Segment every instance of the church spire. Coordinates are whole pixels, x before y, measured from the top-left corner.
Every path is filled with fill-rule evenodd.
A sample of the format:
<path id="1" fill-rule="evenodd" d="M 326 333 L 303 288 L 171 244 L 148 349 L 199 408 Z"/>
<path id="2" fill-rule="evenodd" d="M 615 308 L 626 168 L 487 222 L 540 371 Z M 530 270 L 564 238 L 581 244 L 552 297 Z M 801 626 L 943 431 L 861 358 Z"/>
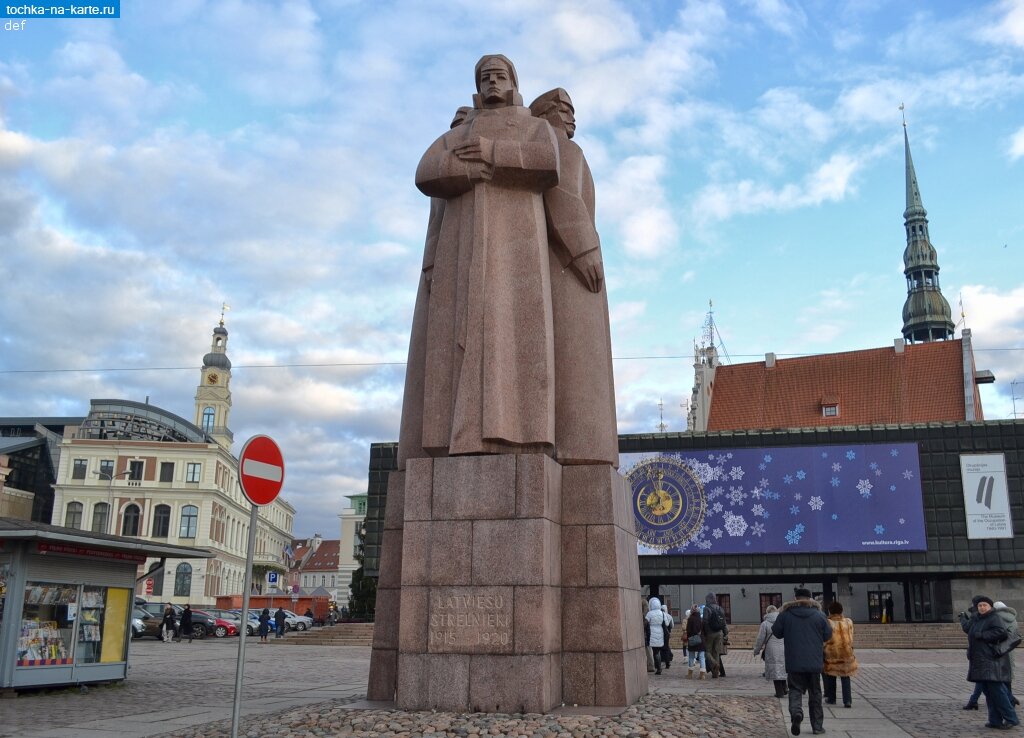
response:
<path id="1" fill-rule="evenodd" d="M 230 450 L 233 439 L 233 435 L 228 426 L 232 401 L 230 391 L 231 363 L 226 353 L 228 332 L 224 325 L 224 311 L 230 308 L 225 303 L 222 307 L 220 322 L 213 330 L 210 351 L 203 358 L 200 381 L 195 398 L 195 424 L 201 428 L 219 444 Z"/>
<path id="2" fill-rule="evenodd" d="M 907 282 L 908 295 L 903 308 L 903 337 L 911 343 L 953 339 L 954 329 L 950 307 L 940 291 L 937 252 L 931 243 L 928 228 L 927 212 L 923 205 L 911 154 L 906 122 L 904 117 L 906 204 L 904 215 L 907 244 L 904 253 L 905 274 Z"/>

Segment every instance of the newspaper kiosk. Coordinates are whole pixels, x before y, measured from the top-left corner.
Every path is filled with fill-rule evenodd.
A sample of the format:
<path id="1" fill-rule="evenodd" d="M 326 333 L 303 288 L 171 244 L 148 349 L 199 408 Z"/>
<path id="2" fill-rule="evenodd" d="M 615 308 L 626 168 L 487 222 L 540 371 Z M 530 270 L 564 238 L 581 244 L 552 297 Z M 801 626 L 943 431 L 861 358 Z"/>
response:
<path id="1" fill-rule="evenodd" d="M 170 559 L 212 558 L 214 554 L 205 550 L 150 542 L 128 537 L 106 535 L 16 519 L 0 518 L 0 689 L 114 681 L 126 678 L 134 594 L 139 568 L 149 556 Z"/>

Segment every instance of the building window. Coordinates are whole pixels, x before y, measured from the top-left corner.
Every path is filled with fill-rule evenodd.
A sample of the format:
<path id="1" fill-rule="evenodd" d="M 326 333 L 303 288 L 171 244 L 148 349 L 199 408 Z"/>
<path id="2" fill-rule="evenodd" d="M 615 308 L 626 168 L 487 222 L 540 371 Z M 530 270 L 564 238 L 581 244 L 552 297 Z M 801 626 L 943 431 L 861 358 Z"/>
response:
<path id="1" fill-rule="evenodd" d="M 80 528 L 82 520 L 83 506 L 81 502 L 71 502 L 66 506 L 65 527 L 70 528 Z"/>
<path id="2" fill-rule="evenodd" d="M 174 462 L 162 462 L 160 468 L 160 474 L 159 481 L 163 483 L 168 483 L 173 482 L 174 472 Z"/>
<path id="3" fill-rule="evenodd" d="M 114 460 L 101 460 L 99 466 L 99 476 L 106 480 L 112 480 L 114 476 Z"/>
<path id="4" fill-rule="evenodd" d="M 191 589 L 192 567 L 187 563 L 183 562 L 177 566 L 175 575 L 174 592 L 174 596 L 189 597 Z"/>
<path id="5" fill-rule="evenodd" d="M 77 480 L 83 480 L 86 478 L 87 466 L 87 459 L 74 459 L 73 464 L 72 479 Z"/>
<path id="6" fill-rule="evenodd" d="M 331 586 L 332 588 L 336 586 L 335 580 L 335 576 L 333 574 L 331 577 Z"/>
<path id="7" fill-rule="evenodd" d="M 179 538 L 196 538 L 197 532 L 198 508 L 193 505 L 186 505 L 182 510 Z"/>
<path id="8" fill-rule="evenodd" d="M 213 407 L 207 407 L 203 410 L 202 419 L 202 429 L 208 433 L 213 431 L 215 419 L 215 411 Z"/>
<path id="9" fill-rule="evenodd" d="M 731 609 L 731 595 L 723 593 L 721 594 L 717 594 L 718 605 L 723 609 L 725 616 L 726 624 L 732 624 Z"/>
<path id="10" fill-rule="evenodd" d="M 200 481 L 201 471 L 201 464 L 199 463 L 191 462 L 187 464 L 186 478 L 186 482 L 193 483 L 197 483 Z"/>
<path id="11" fill-rule="evenodd" d="M 773 592 L 771 593 L 760 593 L 759 598 L 760 616 L 762 621 L 766 613 L 767 607 L 772 606 L 779 608 L 783 605 L 781 592 Z"/>
<path id="12" fill-rule="evenodd" d="M 326 584 L 326 575 L 322 575 L 321 580 L 321 586 L 325 586 Z"/>
<path id="13" fill-rule="evenodd" d="M 838 417 L 838 405 L 833 404 L 831 405 L 822 405 L 822 411 L 823 417 Z"/>
<path id="14" fill-rule="evenodd" d="M 167 505 L 157 505 L 154 510 L 152 530 L 152 537 L 166 538 L 169 533 L 169 528 L 171 516 L 171 508 Z"/>
<path id="15" fill-rule="evenodd" d="M 98 503 L 94 506 L 93 513 L 92 526 L 91 531 L 97 533 L 107 533 L 109 530 L 108 520 L 109 516 L 109 507 L 108 503 Z"/>
<path id="16" fill-rule="evenodd" d="M 136 536 L 139 534 L 140 516 L 140 510 L 137 505 L 131 504 L 126 507 L 123 513 L 122 530 L 122 535 L 131 536 Z"/>
<path id="17" fill-rule="evenodd" d="M 128 476 L 129 480 L 137 481 L 141 481 L 143 477 L 144 461 L 140 460 L 133 460 L 129 462 L 129 472 Z"/>

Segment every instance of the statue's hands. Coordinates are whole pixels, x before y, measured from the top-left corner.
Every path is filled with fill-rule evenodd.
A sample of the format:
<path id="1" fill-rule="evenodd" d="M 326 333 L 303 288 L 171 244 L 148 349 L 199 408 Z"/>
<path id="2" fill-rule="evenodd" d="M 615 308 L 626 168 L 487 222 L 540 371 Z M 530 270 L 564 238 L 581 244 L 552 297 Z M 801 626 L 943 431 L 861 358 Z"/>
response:
<path id="1" fill-rule="evenodd" d="M 601 291 L 604 279 L 603 267 L 599 249 L 594 249 L 578 257 L 569 265 L 581 282 L 590 292 L 597 293 Z"/>
<path id="2" fill-rule="evenodd" d="M 452 151 L 458 159 L 469 164 L 470 179 L 475 180 L 479 179 L 490 180 L 493 175 L 493 163 L 494 141 L 483 137 L 473 136 L 465 143 L 455 147 Z"/>

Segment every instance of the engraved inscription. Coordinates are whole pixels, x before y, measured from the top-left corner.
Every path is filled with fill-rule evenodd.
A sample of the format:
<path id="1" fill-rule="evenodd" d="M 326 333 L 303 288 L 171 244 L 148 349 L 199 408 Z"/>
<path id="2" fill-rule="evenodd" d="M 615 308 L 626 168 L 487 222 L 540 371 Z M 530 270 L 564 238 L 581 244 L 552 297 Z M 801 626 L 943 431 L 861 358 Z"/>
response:
<path id="1" fill-rule="evenodd" d="M 503 652 L 512 650 L 512 598 L 504 594 L 490 594 L 476 593 L 460 594 L 453 590 L 432 591 L 429 625 L 429 650 L 435 652 L 441 651 L 466 652 Z"/>

